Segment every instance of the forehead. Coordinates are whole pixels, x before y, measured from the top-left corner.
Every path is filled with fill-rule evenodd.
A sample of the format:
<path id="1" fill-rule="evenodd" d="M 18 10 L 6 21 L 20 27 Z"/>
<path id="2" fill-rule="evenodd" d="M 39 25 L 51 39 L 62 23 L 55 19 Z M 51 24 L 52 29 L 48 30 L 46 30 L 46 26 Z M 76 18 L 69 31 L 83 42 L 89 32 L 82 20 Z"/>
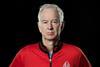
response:
<path id="1" fill-rule="evenodd" d="M 56 9 L 52 8 L 46 8 L 48 9 L 44 9 L 41 13 L 41 17 L 42 19 L 45 18 L 43 19 L 50 18 L 58 18 L 59 14 L 58 16 L 58 11 Z"/>

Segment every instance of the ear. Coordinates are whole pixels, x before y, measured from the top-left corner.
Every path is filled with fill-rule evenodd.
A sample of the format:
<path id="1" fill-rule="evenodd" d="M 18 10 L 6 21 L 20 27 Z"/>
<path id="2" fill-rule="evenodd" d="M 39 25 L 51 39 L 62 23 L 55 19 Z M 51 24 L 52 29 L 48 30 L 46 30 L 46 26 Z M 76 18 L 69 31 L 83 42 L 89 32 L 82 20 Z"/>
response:
<path id="1" fill-rule="evenodd" d="M 37 25 L 39 29 L 39 22 L 37 22 Z"/>
<path id="2" fill-rule="evenodd" d="M 64 28 L 64 22 L 62 22 L 61 29 L 62 31 Z"/>
<path id="3" fill-rule="evenodd" d="M 39 32 L 41 32 L 40 26 L 40 22 L 37 22 L 37 24 Z"/>

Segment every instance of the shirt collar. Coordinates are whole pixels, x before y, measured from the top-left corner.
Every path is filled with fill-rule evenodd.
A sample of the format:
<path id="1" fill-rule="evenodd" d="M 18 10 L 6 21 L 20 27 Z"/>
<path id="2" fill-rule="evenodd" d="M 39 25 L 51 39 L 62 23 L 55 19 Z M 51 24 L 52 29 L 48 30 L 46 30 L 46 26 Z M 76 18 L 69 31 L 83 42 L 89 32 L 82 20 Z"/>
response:
<path id="1" fill-rule="evenodd" d="M 58 52 L 62 47 L 63 46 L 62 42 L 59 41 L 61 40 L 59 40 L 57 45 L 54 45 L 53 52 L 54 53 Z M 41 42 L 40 40 L 39 45 L 40 50 L 46 53 L 49 53 L 48 49 L 44 46 L 42 40 Z"/>

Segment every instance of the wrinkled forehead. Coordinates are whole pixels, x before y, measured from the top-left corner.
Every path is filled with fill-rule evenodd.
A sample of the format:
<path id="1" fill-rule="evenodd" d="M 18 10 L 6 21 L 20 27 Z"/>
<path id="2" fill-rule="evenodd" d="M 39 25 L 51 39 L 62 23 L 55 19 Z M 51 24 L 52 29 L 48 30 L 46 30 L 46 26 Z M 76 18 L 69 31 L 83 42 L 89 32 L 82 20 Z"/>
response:
<path id="1" fill-rule="evenodd" d="M 58 19 L 59 17 L 59 15 L 57 9 L 53 8 L 49 8 L 45 9 L 42 11 L 40 17 L 41 15 L 41 19 L 47 19 L 45 18 L 51 19 L 49 18 L 54 19 Z"/>

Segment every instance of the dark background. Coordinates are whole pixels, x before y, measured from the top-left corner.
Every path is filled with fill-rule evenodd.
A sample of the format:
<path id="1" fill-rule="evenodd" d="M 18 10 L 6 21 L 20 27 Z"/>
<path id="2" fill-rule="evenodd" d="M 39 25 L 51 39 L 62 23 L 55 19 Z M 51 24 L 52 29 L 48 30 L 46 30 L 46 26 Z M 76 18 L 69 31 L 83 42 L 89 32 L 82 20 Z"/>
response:
<path id="1" fill-rule="evenodd" d="M 16 0 L 16 5 L 15 9 L 16 11 L 14 15 L 15 15 L 15 20 L 13 21 L 15 25 L 15 32 L 16 34 L 15 41 L 16 39 L 15 44 L 9 44 L 9 47 L 1 47 L 0 49 L 1 53 L 2 51 L 1 60 L 3 60 L 1 64 L 5 67 L 7 67 L 11 62 L 17 52 L 24 46 L 30 43 L 34 43 L 39 41 L 41 36 L 38 30 L 37 25 L 37 21 L 38 23 L 37 17 L 40 5 L 44 4 L 45 3 L 52 3 L 56 4 L 60 7 L 61 7 L 64 12 L 65 19 L 64 17 L 65 23 L 65 27 L 63 31 L 61 36 L 61 40 L 67 43 L 71 43 L 81 48 L 88 58 L 91 63 L 93 67 L 96 67 L 96 50 L 97 46 L 96 41 L 96 25 L 95 21 L 96 11 L 97 10 L 96 6 L 96 2 L 92 1 L 83 1 L 79 2 L 70 0 L 71 1 L 59 0 L 54 0 L 56 1 L 50 0 L 33 0 L 29 1 L 21 0 Z"/>

